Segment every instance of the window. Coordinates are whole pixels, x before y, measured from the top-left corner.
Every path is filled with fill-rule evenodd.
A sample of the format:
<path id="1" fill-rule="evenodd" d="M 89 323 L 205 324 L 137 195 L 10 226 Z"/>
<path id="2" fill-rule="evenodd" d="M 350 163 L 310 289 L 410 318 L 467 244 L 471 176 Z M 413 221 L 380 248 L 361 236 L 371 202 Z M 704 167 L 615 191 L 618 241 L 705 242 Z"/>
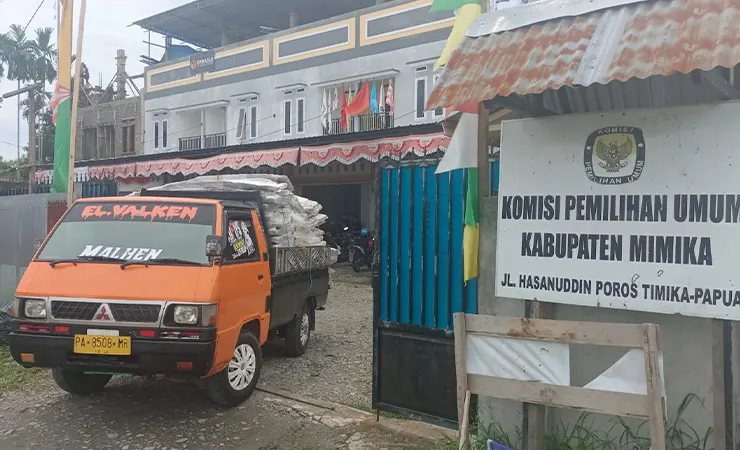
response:
<path id="1" fill-rule="evenodd" d="M 416 78 L 415 95 L 415 117 L 417 120 L 424 119 L 426 116 L 425 105 L 427 96 L 426 92 L 427 80 L 426 78 Z"/>
<path id="2" fill-rule="evenodd" d="M 162 121 L 162 147 L 166 149 L 168 145 L 167 141 L 168 137 L 168 122 L 169 121 L 166 120 Z"/>
<path id="3" fill-rule="evenodd" d="M 305 99 L 297 99 L 297 133 L 304 133 L 304 127 Z"/>
<path id="4" fill-rule="evenodd" d="M 292 101 L 288 100 L 284 102 L 283 111 L 284 109 L 284 134 L 289 136 L 292 132 L 291 115 L 292 105 Z"/>
<path id="5" fill-rule="evenodd" d="M 433 115 L 435 118 L 439 118 L 444 117 L 445 113 L 445 112 L 444 108 L 438 108 L 434 110 Z M 433 76 L 433 86 L 437 86 L 436 85 L 440 77 L 440 74 L 437 74 Z"/>
<path id="6" fill-rule="evenodd" d="M 155 149 L 159 148 L 159 122 L 154 122 L 154 147 Z"/>
<path id="7" fill-rule="evenodd" d="M 245 108 L 240 108 L 238 112 L 238 121 L 236 133 L 236 138 L 244 138 L 246 133 L 245 134 L 246 124 L 246 112 Z M 240 100 L 241 102 L 245 100 Z"/>
<path id="8" fill-rule="evenodd" d="M 113 125 L 110 125 L 102 127 L 103 135 L 103 141 L 100 147 L 100 153 L 98 154 L 98 158 L 106 158 L 115 156 L 115 128 Z"/>
<path id="9" fill-rule="evenodd" d="M 240 104 L 238 112 L 238 121 L 236 131 L 236 138 L 243 142 L 249 140 L 258 138 L 258 127 L 259 115 L 258 106 L 259 96 L 251 96 L 251 97 L 238 100 Z"/>
<path id="10" fill-rule="evenodd" d="M 257 120 L 258 122 L 258 105 L 254 105 L 250 107 L 250 117 L 249 121 L 250 127 L 250 138 L 255 139 L 258 135 Z"/>
<path id="11" fill-rule="evenodd" d="M 257 249 L 257 240 L 251 217 L 250 216 L 231 216 L 228 221 L 228 228 L 226 233 L 228 244 L 224 256 L 225 261 L 258 261 L 260 258 Z"/>
<path id="12" fill-rule="evenodd" d="M 216 221 L 216 209 L 214 205 L 179 203 L 133 202 L 122 200 L 115 203 L 81 204 L 74 205 L 52 234 L 38 255 L 38 260 L 45 261 L 60 259 L 72 259 L 95 256 L 118 258 L 136 261 L 175 258 L 199 263 L 204 265 L 209 264 L 201 243 L 205 243 L 207 236 L 213 234 Z M 180 211 L 178 216 L 161 216 L 144 218 L 136 213 L 157 211 L 169 206 L 170 213 L 176 209 Z M 113 216 L 114 208 L 122 213 L 118 216 Z M 97 210 L 100 214 L 90 215 L 89 210 Z M 78 263 L 92 262 L 82 260 Z"/>
<path id="13" fill-rule="evenodd" d="M 135 125 L 131 124 L 133 125 L 125 126 L 122 129 L 122 153 L 127 154 L 135 152 Z"/>

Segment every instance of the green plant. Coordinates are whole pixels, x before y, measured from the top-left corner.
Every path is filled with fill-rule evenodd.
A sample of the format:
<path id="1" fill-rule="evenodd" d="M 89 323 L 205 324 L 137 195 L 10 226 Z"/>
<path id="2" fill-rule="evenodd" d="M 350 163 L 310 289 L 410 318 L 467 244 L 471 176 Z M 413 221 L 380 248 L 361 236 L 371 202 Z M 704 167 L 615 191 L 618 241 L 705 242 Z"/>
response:
<path id="1" fill-rule="evenodd" d="M 10 391 L 19 390 L 34 386 L 34 380 L 45 372 L 40 369 L 25 369 L 13 360 L 7 347 L 0 345 L 0 396 L 4 393 Z"/>
<path id="2" fill-rule="evenodd" d="M 582 413 L 574 424 L 559 423 L 545 436 L 546 450 L 649 450 L 650 444 L 647 421 L 642 422 L 636 427 L 632 427 L 620 417 L 611 420 L 608 427 L 597 428 L 590 414 Z M 693 401 L 702 401 L 696 394 L 688 394 L 680 403 L 675 419 L 666 422 L 666 446 L 668 450 L 709 450 L 709 440 L 713 431 L 711 427 L 702 435 L 682 418 Z M 472 422 L 476 424 L 475 437 L 471 436 L 471 450 L 485 450 L 489 439 L 513 449 L 520 449 L 522 445 L 522 433 L 519 428 L 508 434 L 499 423 L 483 424 L 476 417 Z M 459 444 L 457 440 L 442 438 L 437 443 L 436 450 L 457 450 Z"/>

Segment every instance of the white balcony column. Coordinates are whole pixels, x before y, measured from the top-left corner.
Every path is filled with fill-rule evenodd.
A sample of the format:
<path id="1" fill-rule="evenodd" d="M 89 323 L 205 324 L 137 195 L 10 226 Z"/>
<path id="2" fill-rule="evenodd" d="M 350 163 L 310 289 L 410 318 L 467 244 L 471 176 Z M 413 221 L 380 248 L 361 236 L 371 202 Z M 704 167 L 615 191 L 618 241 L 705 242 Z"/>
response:
<path id="1" fill-rule="evenodd" d="M 201 142 L 200 149 L 205 148 L 206 124 L 206 109 L 202 107 L 201 112 Z"/>
<path id="2" fill-rule="evenodd" d="M 289 15 L 289 27 L 292 28 L 299 26 L 299 20 L 298 13 L 295 11 L 291 11 Z"/>

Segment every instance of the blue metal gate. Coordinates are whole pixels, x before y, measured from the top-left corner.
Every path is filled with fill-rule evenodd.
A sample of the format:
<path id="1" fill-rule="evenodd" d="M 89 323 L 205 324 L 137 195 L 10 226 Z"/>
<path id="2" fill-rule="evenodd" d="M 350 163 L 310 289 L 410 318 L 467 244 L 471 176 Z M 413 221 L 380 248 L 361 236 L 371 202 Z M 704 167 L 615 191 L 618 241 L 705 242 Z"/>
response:
<path id="1" fill-rule="evenodd" d="M 466 189 L 466 175 L 463 169 L 435 176 L 436 163 L 415 162 L 388 163 L 379 167 L 376 181 L 378 245 L 380 249 L 374 275 L 375 312 L 374 327 L 373 407 L 377 409 L 453 425 L 457 422 L 453 324 L 452 315 L 456 312 L 477 313 L 477 280 L 463 283 L 463 225 Z M 497 184 L 498 164 L 492 162 L 491 188 Z"/>

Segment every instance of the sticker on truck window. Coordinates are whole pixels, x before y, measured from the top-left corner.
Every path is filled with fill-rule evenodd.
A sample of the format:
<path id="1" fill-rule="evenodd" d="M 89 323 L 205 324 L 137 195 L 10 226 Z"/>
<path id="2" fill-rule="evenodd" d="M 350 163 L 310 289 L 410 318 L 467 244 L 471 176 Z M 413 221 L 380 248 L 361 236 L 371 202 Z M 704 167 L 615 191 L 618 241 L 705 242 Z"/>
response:
<path id="1" fill-rule="evenodd" d="M 157 259 L 163 253 L 163 249 L 147 248 L 134 248 L 114 247 L 99 245 L 86 245 L 78 257 L 82 258 L 91 257 L 105 257 L 115 259 L 120 259 L 130 261 L 147 261 Z"/>
<path id="2" fill-rule="evenodd" d="M 240 220 L 233 220 L 229 222 L 228 241 L 232 251 L 232 259 L 234 260 L 241 259 L 244 255 L 251 256 L 257 251 L 249 229 L 250 227 L 246 221 Z"/>
<path id="3" fill-rule="evenodd" d="M 79 204 L 71 211 L 66 220 L 71 221 L 134 221 L 167 222 L 205 224 L 213 224 L 215 215 L 215 208 L 211 205 L 168 204 L 164 203 L 102 203 L 98 204 Z"/>

